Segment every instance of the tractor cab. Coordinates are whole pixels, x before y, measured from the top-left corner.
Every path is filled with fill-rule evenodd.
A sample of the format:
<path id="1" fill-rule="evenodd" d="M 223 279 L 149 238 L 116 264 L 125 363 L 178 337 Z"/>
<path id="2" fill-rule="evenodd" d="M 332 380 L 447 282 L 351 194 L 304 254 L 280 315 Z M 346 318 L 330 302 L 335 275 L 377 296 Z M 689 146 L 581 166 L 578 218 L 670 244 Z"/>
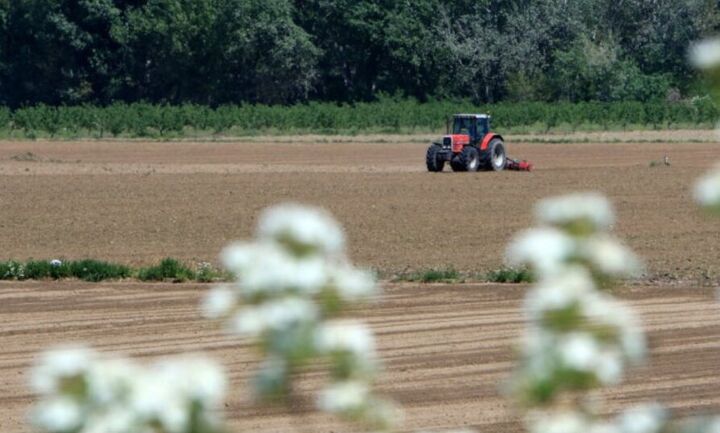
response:
<path id="1" fill-rule="evenodd" d="M 490 132 L 490 116 L 483 114 L 458 114 L 453 116 L 452 135 L 467 135 L 469 143 L 475 145 L 484 138 L 486 134 Z M 448 131 L 448 135 L 450 135 L 450 131 Z"/>

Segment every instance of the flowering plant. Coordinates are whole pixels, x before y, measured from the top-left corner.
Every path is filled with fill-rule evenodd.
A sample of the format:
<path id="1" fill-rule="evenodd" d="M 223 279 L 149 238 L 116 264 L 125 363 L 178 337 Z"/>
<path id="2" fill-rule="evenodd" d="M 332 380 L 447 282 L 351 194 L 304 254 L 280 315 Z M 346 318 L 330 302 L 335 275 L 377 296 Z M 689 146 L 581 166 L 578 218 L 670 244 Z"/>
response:
<path id="1" fill-rule="evenodd" d="M 511 264 L 529 266 L 537 280 L 526 297 L 524 311 L 527 327 L 521 346 L 521 362 L 510 387 L 527 411 L 527 429 L 535 433 L 626 432 L 625 426 L 637 425 L 642 419 L 650 427 L 642 432 L 657 432 L 665 413 L 655 406 L 632 409 L 613 421 L 602 420 L 597 414 L 596 404 L 587 398 L 587 393 L 600 387 L 620 383 L 628 363 L 642 362 L 645 352 L 645 338 L 638 320 L 633 311 L 607 292 L 617 279 L 637 275 L 641 268 L 639 260 L 632 252 L 609 235 L 608 231 L 614 222 L 614 210 L 605 198 L 596 194 L 573 194 L 543 200 L 536 207 L 536 218 L 540 227 L 521 232 L 508 246 L 507 259 Z"/>
<path id="2" fill-rule="evenodd" d="M 381 430 L 390 428 L 397 414 L 391 402 L 375 397 L 370 388 L 379 367 L 373 334 L 364 323 L 340 318 L 345 307 L 368 299 L 378 292 L 376 281 L 370 272 L 352 267 L 344 253 L 345 241 L 343 231 L 335 220 L 322 210 L 293 204 L 285 204 L 268 209 L 261 216 L 255 241 L 232 245 L 222 252 L 224 266 L 238 278 L 233 284 L 216 287 L 205 298 L 203 309 L 206 317 L 225 320 L 227 330 L 238 335 L 254 339 L 265 358 L 254 382 L 260 397 L 279 400 L 293 396 L 292 379 L 294 374 L 311 361 L 321 359 L 329 362 L 330 383 L 318 396 L 317 405 L 321 410 L 363 423 L 371 428 Z"/>
<path id="3" fill-rule="evenodd" d="M 52 349 L 39 358 L 33 371 L 32 384 L 40 399 L 33 409 L 33 421 L 36 426 L 48 432 L 59 433 L 216 433 L 221 431 L 221 423 L 213 411 L 223 398 L 226 385 L 222 369 L 213 362 L 201 357 L 184 356 L 160 361 L 148 367 L 139 365 L 129 360 L 104 357 L 94 351 L 80 347 Z"/>
<path id="4" fill-rule="evenodd" d="M 717 37 L 699 42 L 693 45 L 690 50 L 690 60 L 692 65 L 704 72 L 709 81 L 714 92 L 716 102 L 720 100 L 720 37 Z M 700 205 L 706 209 L 720 213 L 720 166 L 717 167 L 705 175 L 696 183 L 694 193 L 695 198 Z"/>

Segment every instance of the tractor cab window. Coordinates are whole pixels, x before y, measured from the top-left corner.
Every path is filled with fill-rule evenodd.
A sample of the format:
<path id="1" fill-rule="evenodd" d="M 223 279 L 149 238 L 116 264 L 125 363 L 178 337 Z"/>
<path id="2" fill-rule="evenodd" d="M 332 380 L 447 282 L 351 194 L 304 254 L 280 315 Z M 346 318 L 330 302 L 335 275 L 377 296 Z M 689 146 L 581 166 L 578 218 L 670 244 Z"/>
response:
<path id="1" fill-rule="evenodd" d="M 473 125 L 473 119 L 469 118 L 455 117 L 453 125 L 453 134 L 464 134 L 468 135 L 472 133 L 471 132 Z"/>
<path id="2" fill-rule="evenodd" d="M 489 125 L 488 118 L 484 117 L 482 118 L 478 118 L 477 123 L 477 131 L 479 136 L 483 136 L 489 132 Z"/>

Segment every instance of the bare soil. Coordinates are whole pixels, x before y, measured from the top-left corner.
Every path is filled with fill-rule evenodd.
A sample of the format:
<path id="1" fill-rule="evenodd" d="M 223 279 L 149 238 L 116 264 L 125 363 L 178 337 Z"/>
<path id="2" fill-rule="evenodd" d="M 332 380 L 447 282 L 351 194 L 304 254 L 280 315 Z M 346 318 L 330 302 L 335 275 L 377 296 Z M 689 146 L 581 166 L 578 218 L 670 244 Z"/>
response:
<path id="1" fill-rule="evenodd" d="M 117 283 L 94 284 L 67 281 L 61 282 L 0 282 L 0 429 L 4 433 L 30 432 L 25 415 L 34 398 L 27 385 L 29 370 L 34 355 L 50 346 L 70 342 L 84 342 L 106 352 L 135 356 L 145 360 L 188 351 L 203 352 L 223 362 L 232 383 L 224 410 L 232 431 L 300 433 L 327 433 L 354 429 L 312 411 L 313 394 L 323 384 L 320 372 L 309 372 L 302 380 L 302 401 L 294 410 L 306 413 L 300 421 L 283 408 L 266 408 L 252 403 L 249 380 L 259 361 L 249 343 L 223 334 L 218 323 L 200 319 L 196 306 L 208 285 Z M 514 364 L 514 347 L 522 330 L 521 301 L 527 287 L 522 285 L 427 285 L 395 284 L 386 286 L 385 295 L 374 304 L 353 312 L 353 316 L 369 321 L 378 336 L 380 353 L 385 361 L 385 371 L 379 381 L 379 390 L 397 400 L 405 409 L 404 431 L 467 427 L 498 433 L 521 431 L 512 404 L 500 391 Z M 627 383 L 608 391 L 608 414 L 625 405 L 657 400 L 682 415 L 720 411 L 720 308 L 713 289 L 692 287 L 672 288 L 641 286 L 621 289 L 616 295 L 629 301 L 642 317 L 651 341 L 649 364 L 631 371 Z"/>
<path id="2" fill-rule="evenodd" d="M 716 281 L 720 273 L 719 221 L 707 218 L 692 202 L 691 191 L 694 180 L 720 158 L 720 147 L 712 139 L 712 131 L 612 132 L 612 140 L 654 140 L 663 135 L 669 142 L 548 144 L 522 143 L 525 136 L 509 137 L 510 155 L 534 161 L 536 168 L 532 173 L 449 173 L 433 174 L 425 172 L 424 159 L 427 143 L 418 137 L 376 136 L 352 137 L 258 137 L 241 141 L 201 142 L 83 141 L 0 142 L 0 259 L 97 258 L 144 266 L 168 255 L 187 261 L 214 261 L 221 248 L 232 240 L 250 237 L 260 210 L 279 201 L 299 201 L 329 208 L 347 229 L 352 260 L 388 273 L 450 265 L 462 271 L 481 272 L 500 267 L 506 244 L 513 234 L 532 225 L 531 208 L 540 197 L 572 191 L 598 190 L 612 199 L 619 213 L 616 233 L 647 261 L 647 279 Z M 650 167 L 651 161 L 661 161 L 666 154 L 672 165 Z M 580 139 L 606 140 L 596 133 L 576 137 Z"/>

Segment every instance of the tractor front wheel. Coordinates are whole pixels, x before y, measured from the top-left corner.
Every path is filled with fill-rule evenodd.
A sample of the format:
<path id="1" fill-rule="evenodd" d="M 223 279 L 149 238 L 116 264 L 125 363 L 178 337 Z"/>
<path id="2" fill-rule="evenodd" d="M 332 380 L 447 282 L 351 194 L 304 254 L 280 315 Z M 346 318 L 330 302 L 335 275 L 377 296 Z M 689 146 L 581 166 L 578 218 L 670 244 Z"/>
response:
<path id="1" fill-rule="evenodd" d="M 433 172 L 440 172 L 444 169 L 445 160 L 441 158 L 440 153 L 439 155 L 440 150 L 439 146 L 433 144 L 427 149 L 426 158 L 426 164 L 428 171 Z"/>
<path id="2" fill-rule="evenodd" d="M 501 171 L 505 168 L 507 156 L 506 155 L 503 141 L 499 138 L 494 138 L 489 144 L 487 149 L 485 152 L 485 156 L 483 165 L 486 170 Z"/>
<path id="3" fill-rule="evenodd" d="M 464 171 L 474 172 L 479 170 L 480 164 L 480 155 L 477 148 L 473 146 L 465 146 L 462 151 L 458 157 L 460 163 Z"/>
<path id="4" fill-rule="evenodd" d="M 460 155 L 459 154 L 451 156 L 450 165 L 453 171 L 456 172 L 460 172 L 465 171 L 465 168 L 460 159 Z"/>

